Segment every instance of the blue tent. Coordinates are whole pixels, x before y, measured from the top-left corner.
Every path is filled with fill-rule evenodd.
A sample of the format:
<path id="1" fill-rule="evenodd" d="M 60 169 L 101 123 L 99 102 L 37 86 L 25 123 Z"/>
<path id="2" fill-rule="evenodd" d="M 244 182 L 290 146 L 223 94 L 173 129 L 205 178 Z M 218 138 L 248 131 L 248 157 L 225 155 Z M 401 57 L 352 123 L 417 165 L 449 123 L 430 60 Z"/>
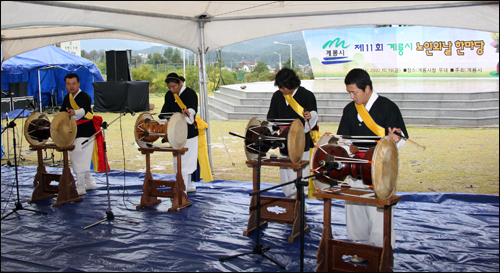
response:
<path id="1" fill-rule="evenodd" d="M 1 80 L 2 90 L 9 90 L 9 83 L 22 82 L 27 82 L 28 96 L 33 96 L 43 107 L 48 106 L 56 106 L 61 105 L 64 97 L 68 92 L 65 87 L 64 77 L 69 73 L 74 73 L 78 74 L 81 83 L 80 88 L 92 97 L 92 103 L 94 103 L 94 92 L 92 82 L 96 81 L 104 81 L 100 71 L 94 63 L 89 60 L 77 56 L 54 46 L 48 46 L 20 54 L 7 60 L 2 63 Z"/>

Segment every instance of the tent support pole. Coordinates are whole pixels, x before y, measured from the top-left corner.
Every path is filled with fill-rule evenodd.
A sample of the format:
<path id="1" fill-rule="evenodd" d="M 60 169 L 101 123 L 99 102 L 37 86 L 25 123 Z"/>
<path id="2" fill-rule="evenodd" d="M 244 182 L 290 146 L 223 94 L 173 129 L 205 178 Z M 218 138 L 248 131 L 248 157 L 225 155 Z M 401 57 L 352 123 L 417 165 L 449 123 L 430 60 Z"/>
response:
<path id="1" fill-rule="evenodd" d="M 206 49 L 205 51 L 204 30 L 204 25 L 208 20 L 205 15 L 201 15 L 198 20 L 200 32 L 201 49 L 200 47 L 199 52 L 199 76 L 200 98 L 201 112 L 200 110 L 201 117 L 207 124 L 207 129 L 206 133 L 208 154 L 209 158 L 210 166 L 211 170 L 213 170 L 211 147 L 210 126 L 209 117 L 208 103 L 207 96 L 208 92 L 207 83 L 207 79 L 205 57 Z"/>
<path id="2" fill-rule="evenodd" d="M 42 108 L 41 93 L 41 85 L 40 78 L 41 80 L 40 75 L 40 68 L 38 71 L 38 80 L 39 96 L 39 110 L 41 114 L 42 112 Z"/>

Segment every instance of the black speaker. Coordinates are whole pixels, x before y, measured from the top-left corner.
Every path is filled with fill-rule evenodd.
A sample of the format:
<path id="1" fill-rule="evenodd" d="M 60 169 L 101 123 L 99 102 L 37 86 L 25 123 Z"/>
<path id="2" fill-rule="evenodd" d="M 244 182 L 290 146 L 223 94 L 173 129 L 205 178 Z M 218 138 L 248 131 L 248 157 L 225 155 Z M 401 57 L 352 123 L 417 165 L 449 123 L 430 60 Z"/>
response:
<path id="1" fill-rule="evenodd" d="M 12 111 L 11 105 L 10 98 L 6 98 L 1 100 L 1 113 L 6 113 Z"/>
<path id="2" fill-rule="evenodd" d="M 106 51 L 107 78 L 107 81 L 131 81 L 131 77 L 130 70 L 129 66 L 131 57 L 131 50 L 120 51 L 116 51 L 112 50 L 113 51 Z"/>
<path id="3" fill-rule="evenodd" d="M 36 110 L 30 105 L 34 105 L 34 100 L 32 96 L 25 96 L 27 97 L 23 97 L 13 98 L 13 109 L 23 109 L 27 106 L 28 106 L 27 109 L 33 111 L 31 110 Z"/>
<path id="4" fill-rule="evenodd" d="M 115 81 L 116 81 L 115 62 L 115 52 L 113 51 L 106 51 L 106 66 L 107 80 L 108 82 Z"/>
<path id="5" fill-rule="evenodd" d="M 27 87 L 27 82 L 16 82 L 12 83 L 9 83 L 9 92 L 13 94 L 11 95 L 14 97 L 23 97 L 28 96 Z"/>

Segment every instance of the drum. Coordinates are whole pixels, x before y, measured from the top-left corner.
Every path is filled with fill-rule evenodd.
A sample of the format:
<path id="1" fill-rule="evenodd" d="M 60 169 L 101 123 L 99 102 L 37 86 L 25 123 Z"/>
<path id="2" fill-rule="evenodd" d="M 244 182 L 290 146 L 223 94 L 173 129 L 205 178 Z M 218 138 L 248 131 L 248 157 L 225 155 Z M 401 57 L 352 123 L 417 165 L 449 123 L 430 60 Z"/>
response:
<path id="1" fill-rule="evenodd" d="M 183 148 L 187 140 L 187 123 L 184 117 L 181 113 L 173 113 L 169 120 L 155 120 L 150 113 L 141 113 L 136 121 L 134 133 L 137 144 L 142 148 L 147 148 L 151 147 L 152 143 L 161 137 L 165 140 L 169 142 L 172 148 L 177 149 Z"/>
<path id="2" fill-rule="evenodd" d="M 46 114 L 36 112 L 30 115 L 25 122 L 24 133 L 26 140 L 32 145 L 42 145 L 46 143 L 50 137 L 56 146 L 60 147 L 66 147 L 72 145 L 76 137 L 77 129 L 76 121 L 66 112 L 62 112 L 56 115 L 51 122 L 50 122 Z"/>
<path id="3" fill-rule="evenodd" d="M 339 164 L 337 168 L 333 168 L 325 175 L 316 177 L 313 182 L 317 189 L 326 189 L 333 185 L 337 185 L 339 181 L 344 181 L 349 174 L 354 178 L 361 179 L 365 185 L 373 186 L 376 196 L 381 199 L 389 199 L 395 191 L 398 173 L 398 167 L 399 163 L 397 147 L 392 138 L 385 136 L 379 141 L 375 147 L 368 149 L 362 159 L 358 156 L 350 157 L 345 149 L 340 146 L 333 144 L 324 144 L 332 141 L 327 138 L 319 140 L 313 154 L 312 165 L 312 169 L 318 172 L 325 171 L 325 167 L 320 166 L 320 161 L 329 162 L 329 163 L 336 162 Z"/>
<path id="4" fill-rule="evenodd" d="M 304 152 L 305 144 L 305 135 L 303 125 L 300 119 L 296 119 L 291 123 L 280 124 L 280 133 L 272 134 L 267 121 L 260 121 L 254 117 L 248 123 L 245 130 L 245 137 L 247 138 L 244 142 L 244 149 L 248 160 L 255 160 L 258 156 L 258 148 L 255 147 L 254 141 L 259 138 L 259 134 L 264 136 L 264 142 L 268 147 L 261 147 L 261 155 L 264 156 L 269 151 L 270 147 L 277 143 L 280 149 L 280 153 L 286 155 L 292 163 L 299 163 Z"/>

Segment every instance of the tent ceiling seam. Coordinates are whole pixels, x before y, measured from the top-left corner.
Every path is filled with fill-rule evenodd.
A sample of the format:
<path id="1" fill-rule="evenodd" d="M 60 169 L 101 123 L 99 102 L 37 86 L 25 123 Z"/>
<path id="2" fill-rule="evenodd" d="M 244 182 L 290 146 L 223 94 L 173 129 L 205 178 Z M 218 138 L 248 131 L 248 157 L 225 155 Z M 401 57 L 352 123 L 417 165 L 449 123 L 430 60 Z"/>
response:
<path id="1" fill-rule="evenodd" d="M 332 15 L 359 14 L 360 13 L 372 13 L 387 12 L 400 11 L 423 10 L 429 9 L 448 8 L 452 8 L 470 6 L 498 5 L 498 1 L 479 1 L 475 2 L 460 3 L 446 4 L 429 5 L 419 6 L 404 7 L 384 8 L 379 8 L 367 10 L 362 10 L 358 9 L 354 10 L 336 11 L 315 12 L 309 13 L 282 14 L 245 16 L 239 17 L 215 18 L 210 18 L 211 21 L 224 21 L 239 20 L 262 19 L 284 18 L 299 17 L 321 16 Z"/>
<path id="2" fill-rule="evenodd" d="M 33 4 L 50 6 L 54 6 L 64 8 L 68 8 L 82 10 L 94 11 L 111 13 L 132 15 L 150 17 L 173 19 L 183 20 L 196 21 L 197 17 L 180 16 L 178 15 L 163 14 L 151 12 L 135 11 L 120 9 L 104 7 L 99 7 L 87 5 L 70 3 L 63 2 L 49 1 L 14 1 L 19 2 Z"/>
<path id="3" fill-rule="evenodd" d="M 2 41 L 16 40 L 21 39 L 31 39 L 42 38 L 60 36 L 72 35 L 85 34 L 93 33 L 106 32 L 114 31 L 116 30 L 109 29 L 106 29 L 102 30 L 85 31 L 77 32 L 69 32 L 54 34 L 35 35 L 27 36 L 20 36 L 8 38 L 9 37 L 2 37 Z"/>
<path id="4" fill-rule="evenodd" d="M 215 15 L 213 15 L 213 17 L 217 17 L 223 15 L 237 12 L 242 11 L 243 11 L 256 8 L 276 3 L 285 2 L 283 1 L 272 1 L 274 2 L 270 2 L 254 6 L 250 7 L 227 12 Z"/>
<path id="5" fill-rule="evenodd" d="M 396 7 L 392 8 L 388 7 L 380 8 L 376 8 L 369 10 L 360 10 L 360 9 L 344 11 L 331 11 L 321 12 L 305 13 L 283 14 L 259 15 L 235 17 L 219 18 L 215 16 L 206 15 L 206 19 L 213 21 L 244 20 L 253 19 L 289 18 L 294 17 L 320 16 L 327 15 L 338 15 L 358 13 L 372 13 L 383 12 L 400 11 L 419 10 L 443 8 L 450 8 L 470 6 L 495 5 L 498 5 L 498 1 L 474 1 L 472 2 L 465 2 L 445 4 L 424 5 L 405 7 Z M 120 9 L 105 7 L 99 7 L 87 5 L 53 1 L 14 1 L 18 2 L 42 5 L 93 11 L 142 16 L 162 18 L 195 21 L 199 21 L 199 16 L 192 17 L 141 11 L 135 11 Z M 242 9 L 222 14 L 233 13 L 239 11 L 245 10 L 247 9 Z M 259 7 L 257 6 L 247 8 L 248 9 Z M 271 2 L 271 4 L 276 2 Z"/>

